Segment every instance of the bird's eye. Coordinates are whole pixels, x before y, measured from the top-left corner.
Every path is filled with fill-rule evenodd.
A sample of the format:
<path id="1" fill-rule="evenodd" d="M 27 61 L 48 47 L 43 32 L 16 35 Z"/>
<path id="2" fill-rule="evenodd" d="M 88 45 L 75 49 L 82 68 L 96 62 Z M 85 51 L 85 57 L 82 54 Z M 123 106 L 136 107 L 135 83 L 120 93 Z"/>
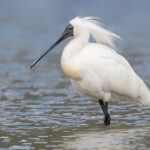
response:
<path id="1" fill-rule="evenodd" d="M 69 25 L 68 28 L 71 29 L 73 28 L 72 25 Z"/>

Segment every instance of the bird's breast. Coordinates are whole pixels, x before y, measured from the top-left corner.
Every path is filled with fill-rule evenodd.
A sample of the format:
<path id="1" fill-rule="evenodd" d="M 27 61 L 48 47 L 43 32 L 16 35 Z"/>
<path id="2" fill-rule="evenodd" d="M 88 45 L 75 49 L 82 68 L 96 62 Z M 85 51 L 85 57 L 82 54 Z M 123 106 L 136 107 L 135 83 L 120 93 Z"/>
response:
<path id="1" fill-rule="evenodd" d="M 79 79 L 80 77 L 80 70 L 78 69 L 76 69 L 78 68 L 72 65 L 70 64 L 72 63 L 68 63 L 63 60 L 61 62 L 61 66 L 65 74 L 70 78 L 75 79 Z"/>

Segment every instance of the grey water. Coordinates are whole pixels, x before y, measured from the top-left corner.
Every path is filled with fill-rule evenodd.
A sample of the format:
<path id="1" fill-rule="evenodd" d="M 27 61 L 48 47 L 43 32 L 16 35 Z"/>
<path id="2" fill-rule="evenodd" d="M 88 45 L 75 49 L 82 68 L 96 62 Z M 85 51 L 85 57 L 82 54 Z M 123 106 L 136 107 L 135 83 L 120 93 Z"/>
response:
<path id="1" fill-rule="evenodd" d="M 95 16 L 100 17 L 106 28 L 114 32 L 122 37 L 121 41 L 117 42 L 117 51 L 128 60 L 136 72 L 144 81 L 150 87 L 150 11 L 150 1 L 146 0 L 128 0 L 124 1 L 118 0 L 81 0 L 60 0 L 62 1 L 54 0 L 1 0 L 0 3 L 0 150 L 18 150 L 22 149 L 27 150 L 38 149 L 42 150 L 46 149 L 59 150 L 97 150 L 104 149 L 109 150 L 132 149 L 146 150 L 150 149 L 150 109 L 146 107 L 140 107 L 125 98 L 121 101 L 109 104 L 109 109 L 112 120 L 111 125 L 106 128 L 103 124 L 103 114 L 97 101 L 86 97 L 80 96 L 76 90 L 71 85 L 69 80 L 62 71 L 60 65 L 60 59 L 63 48 L 68 41 L 67 40 L 57 47 L 34 68 L 30 71 L 30 66 L 34 60 L 44 52 L 60 35 L 68 23 L 69 20 L 76 16 Z"/>

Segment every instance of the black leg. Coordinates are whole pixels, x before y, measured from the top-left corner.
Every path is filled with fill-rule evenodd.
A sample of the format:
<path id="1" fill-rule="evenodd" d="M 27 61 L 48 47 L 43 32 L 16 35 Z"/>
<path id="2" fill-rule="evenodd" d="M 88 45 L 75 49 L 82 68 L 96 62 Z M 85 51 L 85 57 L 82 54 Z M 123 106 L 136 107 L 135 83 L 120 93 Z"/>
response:
<path id="1" fill-rule="evenodd" d="M 103 100 L 99 100 L 99 103 L 101 107 L 104 114 L 105 114 L 105 106 Z"/>
<path id="2" fill-rule="evenodd" d="M 108 102 L 104 103 L 103 100 L 99 99 L 101 100 L 98 100 L 101 107 L 103 111 L 104 115 L 104 125 L 110 125 L 110 120 L 111 120 L 110 116 L 108 112 Z"/>
<path id="3" fill-rule="evenodd" d="M 108 102 L 106 102 L 105 105 L 105 110 L 106 110 L 104 115 L 105 115 L 104 121 L 104 125 L 110 125 L 110 120 L 111 120 L 110 116 L 108 112 Z"/>

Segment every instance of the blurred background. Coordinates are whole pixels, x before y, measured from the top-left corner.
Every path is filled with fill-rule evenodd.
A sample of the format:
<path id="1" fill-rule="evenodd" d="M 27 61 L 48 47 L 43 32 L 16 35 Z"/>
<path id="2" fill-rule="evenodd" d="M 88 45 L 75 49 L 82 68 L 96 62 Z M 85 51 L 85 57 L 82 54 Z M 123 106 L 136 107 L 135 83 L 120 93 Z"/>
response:
<path id="1" fill-rule="evenodd" d="M 135 71 L 138 73 L 150 88 L 150 21 L 149 17 L 150 13 L 150 1 L 146 0 L 128 0 L 124 1 L 118 0 L 75 0 L 18 0 L 1 0 L 0 3 L 0 150 L 15 149 L 75 149 L 81 150 L 86 149 L 90 150 L 101 149 L 149 149 L 150 145 L 150 111 L 148 108 L 140 107 L 125 99 L 123 101 L 112 103 L 109 109 L 111 114 L 112 122 L 111 126 L 107 127 L 103 127 L 103 114 L 96 100 L 93 100 L 86 97 L 81 97 L 71 85 L 69 80 L 62 71 L 60 65 L 60 59 L 63 48 L 68 41 L 67 40 L 57 47 L 34 68 L 30 71 L 30 66 L 34 60 L 44 52 L 60 35 L 68 23 L 69 20 L 77 16 L 96 16 L 100 18 L 105 28 L 121 36 L 122 40 L 117 43 L 117 51 L 125 57 L 131 64 Z"/>

